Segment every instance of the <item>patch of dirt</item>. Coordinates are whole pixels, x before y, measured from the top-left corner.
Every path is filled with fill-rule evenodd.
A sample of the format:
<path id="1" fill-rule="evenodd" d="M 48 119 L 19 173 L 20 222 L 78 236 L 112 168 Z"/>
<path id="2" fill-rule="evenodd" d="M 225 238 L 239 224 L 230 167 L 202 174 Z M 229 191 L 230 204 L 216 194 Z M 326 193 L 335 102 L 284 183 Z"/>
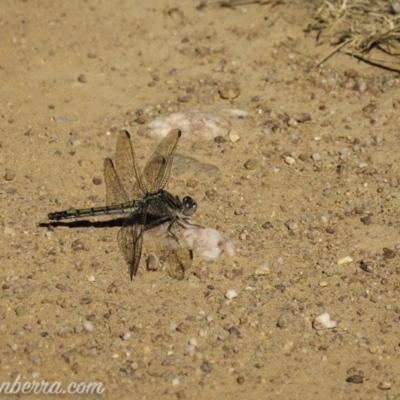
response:
<path id="1" fill-rule="evenodd" d="M 332 50 L 328 45 L 316 46 L 315 39 L 304 32 L 316 8 L 303 1 L 267 4 L 246 4 L 231 8 L 189 0 L 133 2 L 124 0 L 55 2 L 4 1 L 0 11 L 0 167 L 1 237 L 0 274 L 0 382 L 60 381 L 64 390 L 70 382 L 103 382 L 105 399 L 220 398 L 382 398 L 399 396 L 399 215 L 399 173 L 400 76 L 364 64 L 339 53 L 317 69 L 313 66 Z M 235 242 L 237 255 L 208 263 L 195 254 L 194 264 L 182 281 L 174 280 L 163 270 L 147 271 L 142 264 L 132 283 L 116 241 L 117 227 L 68 223 L 49 230 L 42 226 L 49 212 L 73 208 L 97 207 L 105 204 L 103 160 L 114 156 L 117 133 L 123 127 L 129 129 L 141 167 L 158 142 L 135 134 L 144 122 L 182 110 L 199 110 L 225 116 L 241 139 L 237 141 L 182 140 L 179 147 L 180 171 L 174 168 L 168 190 L 181 197 L 189 194 L 199 203 L 193 222 L 220 230 Z M 338 326 L 321 331 L 313 328 L 313 319 L 326 311 Z M 226 299 L 228 290 L 237 291 L 237 297 Z"/>

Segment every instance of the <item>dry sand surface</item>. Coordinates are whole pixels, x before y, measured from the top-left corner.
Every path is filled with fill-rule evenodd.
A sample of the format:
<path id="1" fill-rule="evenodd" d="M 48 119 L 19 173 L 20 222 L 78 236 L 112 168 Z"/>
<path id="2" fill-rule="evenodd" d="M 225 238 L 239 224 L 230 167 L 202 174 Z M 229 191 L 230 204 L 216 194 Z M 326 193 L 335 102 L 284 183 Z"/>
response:
<path id="1" fill-rule="evenodd" d="M 0 382 L 61 382 L 63 390 L 72 382 L 102 382 L 104 394 L 82 394 L 73 398 L 147 399 L 400 399 L 399 133 L 400 135 L 400 76 L 337 54 L 316 70 L 314 65 L 333 49 L 327 45 L 317 46 L 314 36 L 305 32 L 315 8 L 305 1 L 269 4 L 245 4 L 232 9 L 195 0 L 169 1 L 88 0 L 84 1 L 2 1 L 0 12 L 0 223 Z M 200 137 L 181 140 L 167 190 L 179 196 L 191 195 L 199 204 L 193 222 L 218 229 L 234 241 L 237 253 L 208 263 L 198 253 L 182 281 L 171 278 L 165 270 L 148 271 L 143 263 L 132 282 L 117 243 L 118 227 L 101 225 L 108 217 L 97 217 L 88 222 L 45 225 L 47 213 L 72 208 L 97 207 L 106 203 L 102 161 L 113 156 L 119 129 L 129 129 L 141 168 L 159 140 L 137 135 L 138 129 L 155 118 L 190 109 L 223 116 L 232 127 L 231 137 L 206 140 Z M 327 329 L 314 329 L 313 320 L 322 313 L 329 313 L 334 323 Z M 18 394 L 1 395 L 2 398 L 45 398 L 45 394 Z"/>

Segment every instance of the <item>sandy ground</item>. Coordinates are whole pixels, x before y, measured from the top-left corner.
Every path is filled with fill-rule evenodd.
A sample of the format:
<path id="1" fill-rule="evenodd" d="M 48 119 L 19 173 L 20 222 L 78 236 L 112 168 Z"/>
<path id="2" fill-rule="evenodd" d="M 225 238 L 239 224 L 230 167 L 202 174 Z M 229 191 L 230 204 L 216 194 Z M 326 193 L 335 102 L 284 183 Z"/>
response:
<path id="1" fill-rule="evenodd" d="M 271 5 L 248 4 L 232 9 L 210 5 L 199 7 L 199 1 L 71 1 L 67 2 L 3 0 L 0 10 L 0 197 L 1 201 L 0 310 L 0 382 L 60 381 L 64 390 L 70 382 L 102 382 L 106 391 L 101 395 L 83 395 L 79 398 L 136 399 L 296 399 L 400 399 L 399 276 L 399 173 L 400 76 L 365 65 L 339 53 L 319 69 L 312 66 L 332 50 L 329 46 L 317 46 L 313 37 L 304 32 L 314 9 L 306 2 Z M 182 140 L 177 155 L 195 158 L 174 168 L 168 189 L 179 196 L 190 195 L 199 203 L 194 222 L 220 230 L 234 241 L 237 255 L 207 262 L 195 253 L 194 265 L 181 282 L 172 278 L 163 270 L 147 271 L 143 264 L 132 283 L 116 240 L 118 228 L 69 223 L 49 228 L 41 225 L 49 212 L 72 208 L 102 206 L 105 202 L 103 159 L 114 156 L 117 131 L 128 127 L 142 166 L 158 141 L 135 134 L 143 122 L 178 111 L 195 109 L 226 117 L 241 140 Z M 312 327 L 315 317 L 326 311 L 338 326 L 320 331 Z M 228 301 L 226 291 L 235 290 L 238 296 Z M 231 109 L 246 111 L 245 115 L 232 114 Z M 231 86 L 231 99 L 222 94 Z M 21 398 L 44 398 L 31 394 Z"/>

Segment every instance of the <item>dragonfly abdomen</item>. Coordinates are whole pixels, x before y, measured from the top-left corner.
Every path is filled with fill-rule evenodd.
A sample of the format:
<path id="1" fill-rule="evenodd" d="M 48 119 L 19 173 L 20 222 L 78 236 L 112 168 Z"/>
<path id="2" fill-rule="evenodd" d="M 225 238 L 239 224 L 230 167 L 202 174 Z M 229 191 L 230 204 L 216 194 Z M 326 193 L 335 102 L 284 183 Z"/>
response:
<path id="1" fill-rule="evenodd" d="M 139 207 L 139 201 L 133 201 L 131 202 L 118 205 L 100 207 L 83 209 L 79 209 L 60 211 L 48 214 L 48 219 L 53 220 L 75 219 L 96 216 L 101 215 L 120 214 L 131 213 L 136 212 Z"/>

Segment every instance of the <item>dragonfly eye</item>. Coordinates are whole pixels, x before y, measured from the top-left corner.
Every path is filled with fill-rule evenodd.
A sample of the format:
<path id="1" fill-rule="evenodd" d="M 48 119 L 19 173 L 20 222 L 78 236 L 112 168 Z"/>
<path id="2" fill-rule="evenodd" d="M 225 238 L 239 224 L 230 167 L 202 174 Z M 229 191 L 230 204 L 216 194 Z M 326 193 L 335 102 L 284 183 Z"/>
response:
<path id="1" fill-rule="evenodd" d="M 191 197 L 187 196 L 182 199 L 182 214 L 186 216 L 189 216 L 193 214 L 197 209 L 197 204 Z"/>

